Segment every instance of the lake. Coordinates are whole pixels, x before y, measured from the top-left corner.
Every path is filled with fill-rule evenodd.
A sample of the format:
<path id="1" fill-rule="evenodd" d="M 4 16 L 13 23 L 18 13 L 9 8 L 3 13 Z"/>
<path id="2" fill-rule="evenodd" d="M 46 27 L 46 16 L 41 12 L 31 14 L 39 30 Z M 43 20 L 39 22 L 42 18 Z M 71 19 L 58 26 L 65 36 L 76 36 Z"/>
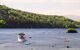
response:
<path id="1" fill-rule="evenodd" d="M 7 47 L 29 47 L 42 48 L 49 48 L 47 49 L 54 48 L 65 48 L 66 46 L 67 45 L 68 45 L 73 48 L 80 48 L 80 31 L 79 31 L 80 29 L 75 29 L 79 32 L 77 33 L 71 34 L 70 33 L 66 33 L 66 29 L 0 29 L 0 46 Z M 22 32 L 26 34 L 26 39 L 28 40 L 24 43 L 18 43 L 17 38 L 18 33 L 21 33 Z M 65 38 L 66 38 L 70 41 L 69 42 L 65 42 Z M 33 37 L 31 39 L 28 37 Z M 26 45 L 29 43 L 30 43 L 30 45 Z"/>

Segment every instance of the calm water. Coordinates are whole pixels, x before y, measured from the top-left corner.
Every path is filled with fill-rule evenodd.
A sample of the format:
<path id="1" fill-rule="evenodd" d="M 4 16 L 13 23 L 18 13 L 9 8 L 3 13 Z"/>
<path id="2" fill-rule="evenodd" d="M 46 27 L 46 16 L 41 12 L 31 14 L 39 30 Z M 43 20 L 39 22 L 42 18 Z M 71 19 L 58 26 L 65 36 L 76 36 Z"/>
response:
<path id="1" fill-rule="evenodd" d="M 26 47 L 30 46 L 34 47 L 47 48 L 65 48 L 66 45 L 68 45 L 74 48 L 80 48 L 80 30 L 79 32 L 80 29 L 77 29 L 78 33 L 72 34 L 70 34 L 66 33 L 66 29 L 0 29 L 0 46 L 18 46 L 18 47 L 22 46 Z M 18 43 L 17 40 L 17 34 L 19 33 L 22 32 L 26 34 L 26 39 L 28 40 L 24 43 Z M 65 37 L 66 39 L 67 37 L 70 42 L 68 43 L 63 41 L 65 41 Z M 31 45 L 26 45 L 24 44 L 29 44 L 27 43 L 31 43 Z M 32 37 L 30 40 L 29 37 Z"/>

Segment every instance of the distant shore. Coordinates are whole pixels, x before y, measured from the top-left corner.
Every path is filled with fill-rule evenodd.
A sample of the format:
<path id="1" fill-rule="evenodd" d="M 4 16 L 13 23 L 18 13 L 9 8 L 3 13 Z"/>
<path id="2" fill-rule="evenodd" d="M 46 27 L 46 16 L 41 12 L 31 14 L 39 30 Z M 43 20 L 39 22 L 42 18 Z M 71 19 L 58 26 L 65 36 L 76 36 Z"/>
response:
<path id="1" fill-rule="evenodd" d="M 1 29 L 68 29 L 66 28 L 0 28 Z M 74 28 L 76 29 L 80 29 L 80 28 Z"/>

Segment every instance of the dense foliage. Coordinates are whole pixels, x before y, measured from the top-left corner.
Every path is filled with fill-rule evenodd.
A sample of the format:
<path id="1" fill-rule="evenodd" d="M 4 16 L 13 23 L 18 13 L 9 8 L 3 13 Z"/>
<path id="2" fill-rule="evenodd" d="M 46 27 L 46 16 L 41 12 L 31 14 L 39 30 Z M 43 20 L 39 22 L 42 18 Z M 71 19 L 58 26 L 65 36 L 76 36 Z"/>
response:
<path id="1" fill-rule="evenodd" d="M 64 16 L 52 15 L 45 15 L 32 13 L 19 10 L 14 10 L 16 9 L 9 8 L 3 5 L 0 5 L 0 27 L 3 28 L 71 28 L 69 27 L 74 28 L 80 27 L 80 23 L 78 22 L 76 22 L 70 19 L 65 18 Z"/>
<path id="2" fill-rule="evenodd" d="M 78 31 L 73 28 L 68 28 L 67 31 L 67 33 L 78 33 L 76 32 Z"/>

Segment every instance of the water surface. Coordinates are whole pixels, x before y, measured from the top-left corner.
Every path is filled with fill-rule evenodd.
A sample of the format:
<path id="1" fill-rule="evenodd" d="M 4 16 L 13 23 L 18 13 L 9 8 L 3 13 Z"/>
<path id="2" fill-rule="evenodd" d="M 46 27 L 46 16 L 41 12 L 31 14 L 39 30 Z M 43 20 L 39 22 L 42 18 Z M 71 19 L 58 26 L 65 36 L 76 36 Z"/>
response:
<path id="1" fill-rule="evenodd" d="M 0 29 L 0 46 L 9 47 L 13 46 L 11 47 L 15 46 L 16 47 L 21 47 L 21 46 L 25 47 L 29 47 L 42 48 L 65 48 L 67 44 L 68 45 L 71 46 L 73 48 L 80 48 L 80 30 L 79 32 L 80 29 L 77 29 L 78 33 L 71 34 L 67 33 L 66 34 L 66 29 Z M 17 34 L 19 33 L 22 32 L 26 34 L 26 39 L 28 40 L 24 43 L 18 43 L 17 40 Z M 65 39 L 66 37 L 70 42 L 69 43 L 65 42 L 64 43 Z M 28 37 L 33 37 L 31 39 Z M 26 45 L 29 43 L 30 43 L 30 45 Z"/>

